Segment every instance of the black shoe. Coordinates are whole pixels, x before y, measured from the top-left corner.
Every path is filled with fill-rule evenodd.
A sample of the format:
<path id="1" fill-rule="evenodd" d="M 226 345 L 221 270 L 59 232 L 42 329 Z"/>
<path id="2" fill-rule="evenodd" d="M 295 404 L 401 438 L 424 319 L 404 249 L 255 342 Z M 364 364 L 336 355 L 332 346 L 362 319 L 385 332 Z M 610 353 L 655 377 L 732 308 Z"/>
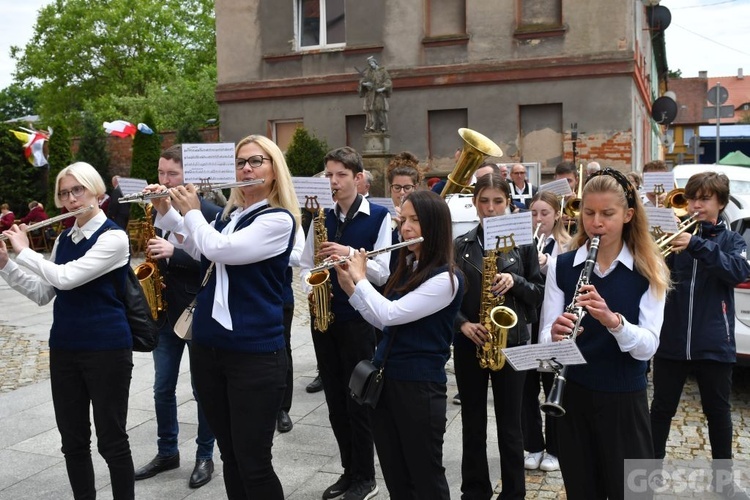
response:
<path id="1" fill-rule="evenodd" d="M 323 388 L 323 384 L 321 379 L 319 375 L 317 375 L 313 381 L 309 384 L 308 384 L 306 388 L 306 392 L 311 393 L 315 393 L 319 392 L 324 389 Z"/>
<path id="2" fill-rule="evenodd" d="M 166 457 L 158 455 L 147 464 L 135 471 L 135 480 L 141 480 L 149 478 L 168 470 L 179 468 L 180 464 L 180 460 L 179 453 L 175 454 L 175 455 Z"/>
<path id="3" fill-rule="evenodd" d="M 453 404 L 457 405 L 461 405 L 461 402 L 460 393 L 456 393 L 452 399 Z"/>
<path id="4" fill-rule="evenodd" d="M 290 431 L 293 427 L 293 423 L 289 416 L 288 411 L 280 410 L 277 417 L 277 430 L 281 433 L 285 433 Z"/>
<path id="5" fill-rule="evenodd" d="M 189 488 L 198 488 L 210 482 L 214 468 L 214 464 L 212 459 L 197 459 L 189 481 Z"/>
<path id="6" fill-rule="evenodd" d="M 344 495 L 343 500 L 367 500 L 376 496 L 379 491 L 375 479 L 369 479 L 371 480 L 358 481 L 354 482 Z"/>
<path id="7" fill-rule="evenodd" d="M 325 490 L 322 496 L 323 499 L 326 500 L 338 498 L 344 494 L 350 487 L 352 482 L 350 476 L 346 474 L 342 474 L 336 482 Z"/>

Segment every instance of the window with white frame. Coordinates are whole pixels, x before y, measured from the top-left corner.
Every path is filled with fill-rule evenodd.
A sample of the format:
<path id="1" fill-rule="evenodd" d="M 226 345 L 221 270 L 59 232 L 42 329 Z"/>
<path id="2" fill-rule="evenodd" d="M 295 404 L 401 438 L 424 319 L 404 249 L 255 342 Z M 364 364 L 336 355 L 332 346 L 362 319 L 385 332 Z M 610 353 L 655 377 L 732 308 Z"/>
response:
<path id="1" fill-rule="evenodd" d="M 297 45 L 299 49 L 304 50 L 326 47 L 343 47 L 345 43 L 345 0 L 296 0 L 297 6 L 296 12 L 297 22 L 296 30 L 297 36 Z"/>

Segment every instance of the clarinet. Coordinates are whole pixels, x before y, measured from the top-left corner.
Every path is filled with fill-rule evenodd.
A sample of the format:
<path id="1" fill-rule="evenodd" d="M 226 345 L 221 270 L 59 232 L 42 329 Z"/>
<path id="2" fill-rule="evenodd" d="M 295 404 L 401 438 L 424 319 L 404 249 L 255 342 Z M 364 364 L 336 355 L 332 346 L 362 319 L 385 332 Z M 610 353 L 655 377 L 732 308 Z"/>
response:
<path id="1" fill-rule="evenodd" d="M 600 236 L 594 236 L 591 241 L 587 257 L 577 283 L 575 292 L 571 302 L 564 311 L 576 315 L 576 319 L 573 329 L 567 339 L 575 340 L 581 328 L 581 323 L 587 312 L 584 307 L 575 305 L 581 293 L 580 288 L 589 284 L 591 275 L 595 266 L 600 242 Z M 547 400 L 539 406 L 548 416 L 557 417 L 563 416 L 566 412 L 562 404 L 568 367 L 558 365 L 555 369 L 556 374 Z"/>

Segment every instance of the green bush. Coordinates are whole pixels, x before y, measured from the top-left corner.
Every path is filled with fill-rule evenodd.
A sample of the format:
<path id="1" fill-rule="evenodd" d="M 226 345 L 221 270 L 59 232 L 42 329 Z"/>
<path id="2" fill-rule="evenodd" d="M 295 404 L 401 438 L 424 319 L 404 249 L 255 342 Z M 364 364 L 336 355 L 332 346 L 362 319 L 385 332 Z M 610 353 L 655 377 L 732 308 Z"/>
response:
<path id="1" fill-rule="evenodd" d="M 312 135 L 304 127 L 298 127 L 294 133 L 290 144 L 285 155 L 288 166 L 293 176 L 311 176 L 323 170 L 324 168 L 323 160 L 329 148 L 326 142 Z"/>

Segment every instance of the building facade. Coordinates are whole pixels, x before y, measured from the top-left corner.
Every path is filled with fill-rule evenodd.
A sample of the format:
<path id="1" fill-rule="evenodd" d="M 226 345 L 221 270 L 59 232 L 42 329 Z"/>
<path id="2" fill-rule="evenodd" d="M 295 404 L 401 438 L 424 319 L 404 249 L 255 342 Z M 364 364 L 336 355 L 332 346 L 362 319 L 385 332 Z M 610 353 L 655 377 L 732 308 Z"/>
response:
<path id="1" fill-rule="evenodd" d="M 642 164 L 660 155 L 659 128 L 650 117 L 650 106 L 659 93 L 659 75 L 667 73 L 662 31 L 649 28 L 649 8 L 639 1 L 607 2 L 596 0 L 386 0 L 367 2 L 356 0 L 216 0 L 218 83 L 216 94 L 220 109 L 222 140 L 235 141 L 251 133 L 265 133 L 283 146 L 298 123 L 333 147 L 350 145 L 361 150 L 365 118 L 357 86 L 368 57 L 373 56 L 389 71 L 393 87 L 388 118 L 391 153 L 409 149 L 431 168 L 429 175 L 445 174 L 453 168 L 455 149 L 463 145 L 456 129 L 468 126 L 495 141 L 505 153 L 501 161 L 541 162 L 543 174 L 549 174 L 562 159 L 573 160 L 572 130 L 577 123 L 577 161 L 595 161 L 624 170 L 639 169 Z"/>

